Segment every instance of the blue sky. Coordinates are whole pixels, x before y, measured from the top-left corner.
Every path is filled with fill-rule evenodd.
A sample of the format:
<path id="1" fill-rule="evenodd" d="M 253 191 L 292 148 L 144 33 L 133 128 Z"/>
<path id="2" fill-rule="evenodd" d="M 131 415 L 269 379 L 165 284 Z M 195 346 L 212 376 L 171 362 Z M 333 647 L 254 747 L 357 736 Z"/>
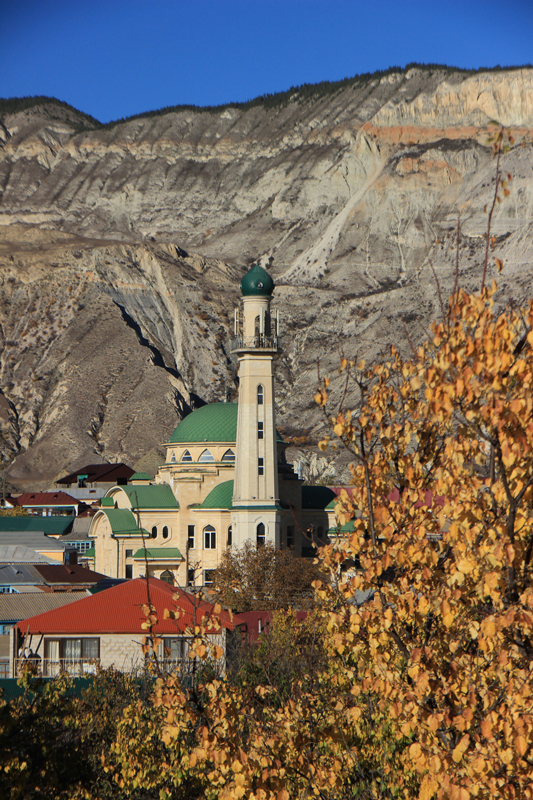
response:
<path id="1" fill-rule="evenodd" d="M 332 80 L 412 62 L 441 63 L 468 68 L 484 66 L 533 64 L 533 0 L 508 0 L 504 3 L 487 0 L 369 0 L 365 3 L 358 0 L 1 0 L 0 11 L 0 97 L 43 95 L 58 97 L 103 122 L 175 104 L 213 105 L 231 101 L 242 101 L 304 83 Z"/>

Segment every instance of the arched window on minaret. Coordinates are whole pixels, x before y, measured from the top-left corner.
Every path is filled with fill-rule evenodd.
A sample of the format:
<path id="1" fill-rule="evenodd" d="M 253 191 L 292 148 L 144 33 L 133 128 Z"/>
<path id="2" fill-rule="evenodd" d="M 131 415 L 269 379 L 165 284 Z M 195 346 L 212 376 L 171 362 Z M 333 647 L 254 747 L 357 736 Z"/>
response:
<path id="1" fill-rule="evenodd" d="M 222 457 L 222 461 L 225 462 L 235 462 L 235 454 L 233 450 L 232 449 L 228 449 L 223 455 Z"/>
<path id="2" fill-rule="evenodd" d="M 151 531 L 151 535 L 153 539 L 157 538 L 158 532 L 157 526 L 153 526 Z"/>
<path id="3" fill-rule="evenodd" d="M 227 533 L 227 547 L 231 547 L 232 545 L 232 527 L 231 524 L 228 528 Z"/>
<path id="4" fill-rule="evenodd" d="M 187 450 L 185 450 L 181 458 L 181 461 L 184 462 L 192 462 L 192 457 L 189 451 Z"/>
<path id="5" fill-rule="evenodd" d="M 264 401 L 264 389 L 262 385 L 260 383 L 257 388 L 257 404 L 259 405 L 263 405 Z"/>
<path id="6" fill-rule="evenodd" d="M 198 460 L 203 463 L 208 462 L 214 462 L 214 458 L 210 450 L 209 449 L 205 449 L 201 454 Z"/>
<path id="7" fill-rule="evenodd" d="M 256 530 L 256 540 L 257 548 L 263 547 L 265 544 L 265 527 L 263 523 L 258 523 Z"/>

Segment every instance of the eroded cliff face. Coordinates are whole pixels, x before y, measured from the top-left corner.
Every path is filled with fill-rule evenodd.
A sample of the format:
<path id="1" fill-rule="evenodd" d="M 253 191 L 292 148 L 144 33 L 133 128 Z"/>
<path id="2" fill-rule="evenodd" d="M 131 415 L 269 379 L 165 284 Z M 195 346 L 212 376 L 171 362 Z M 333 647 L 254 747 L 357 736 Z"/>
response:
<path id="1" fill-rule="evenodd" d="M 285 107 L 171 113 L 74 135 L 75 115 L 44 106 L 4 118 L 0 127 L 0 453 L 8 480 L 16 486 L 48 486 L 59 473 L 95 460 L 123 460 L 150 471 L 161 458 L 161 446 L 182 414 L 197 404 L 236 395 L 235 368 L 229 356 L 230 317 L 237 302 L 240 276 L 257 256 L 276 279 L 275 301 L 282 313 L 286 346 L 276 365 L 279 427 L 289 436 L 305 430 L 313 442 L 322 423 L 312 400 L 318 357 L 323 371 L 334 370 L 339 351 L 373 360 L 394 344 L 407 347 L 405 327 L 412 342 L 422 339 L 430 321 L 440 314 L 435 275 L 446 297 L 455 275 L 458 215 L 462 216 L 459 244 L 460 281 L 467 288 L 478 289 L 485 243 L 486 205 L 493 201 L 495 167 L 488 141 L 494 121 L 512 127 L 517 146 L 504 156 L 501 168 L 512 175 L 511 194 L 497 207 L 492 225 L 497 245 L 490 255 L 504 260 L 497 301 L 525 300 L 531 293 L 533 192 L 533 70 L 467 75 L 412 70 L 351 85 L 329 96 L 303 102 L 296 94 Z M 291 451 L 318 475 L 317 458 Z"/>

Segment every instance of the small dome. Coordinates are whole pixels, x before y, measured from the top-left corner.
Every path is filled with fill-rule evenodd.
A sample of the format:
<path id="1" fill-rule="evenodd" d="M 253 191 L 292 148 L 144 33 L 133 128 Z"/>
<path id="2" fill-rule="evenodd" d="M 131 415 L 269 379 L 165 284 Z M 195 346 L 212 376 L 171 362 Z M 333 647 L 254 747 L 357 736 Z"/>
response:
<path id="1" fill-rule="evenodd" d="M 274 283 L 267 271 L 256 263 L 243 277 L 241 283 L 241 291 L 243 296 L 271 296 L 274 289 Z"/>

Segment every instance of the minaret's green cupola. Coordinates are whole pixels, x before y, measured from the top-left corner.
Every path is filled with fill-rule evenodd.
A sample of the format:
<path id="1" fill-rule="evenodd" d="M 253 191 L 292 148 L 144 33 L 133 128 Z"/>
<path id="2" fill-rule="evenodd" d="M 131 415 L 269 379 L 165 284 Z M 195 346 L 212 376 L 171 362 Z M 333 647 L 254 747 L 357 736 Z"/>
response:
<path id="1" fill-rule="evenodd" d="M 256 263 L 243 277 L 241 283 L 241 292 L 244 297 L 251 296 L 257 296 L 270 297 L 274 289 L 274 283 L 268 272 Z"/>

